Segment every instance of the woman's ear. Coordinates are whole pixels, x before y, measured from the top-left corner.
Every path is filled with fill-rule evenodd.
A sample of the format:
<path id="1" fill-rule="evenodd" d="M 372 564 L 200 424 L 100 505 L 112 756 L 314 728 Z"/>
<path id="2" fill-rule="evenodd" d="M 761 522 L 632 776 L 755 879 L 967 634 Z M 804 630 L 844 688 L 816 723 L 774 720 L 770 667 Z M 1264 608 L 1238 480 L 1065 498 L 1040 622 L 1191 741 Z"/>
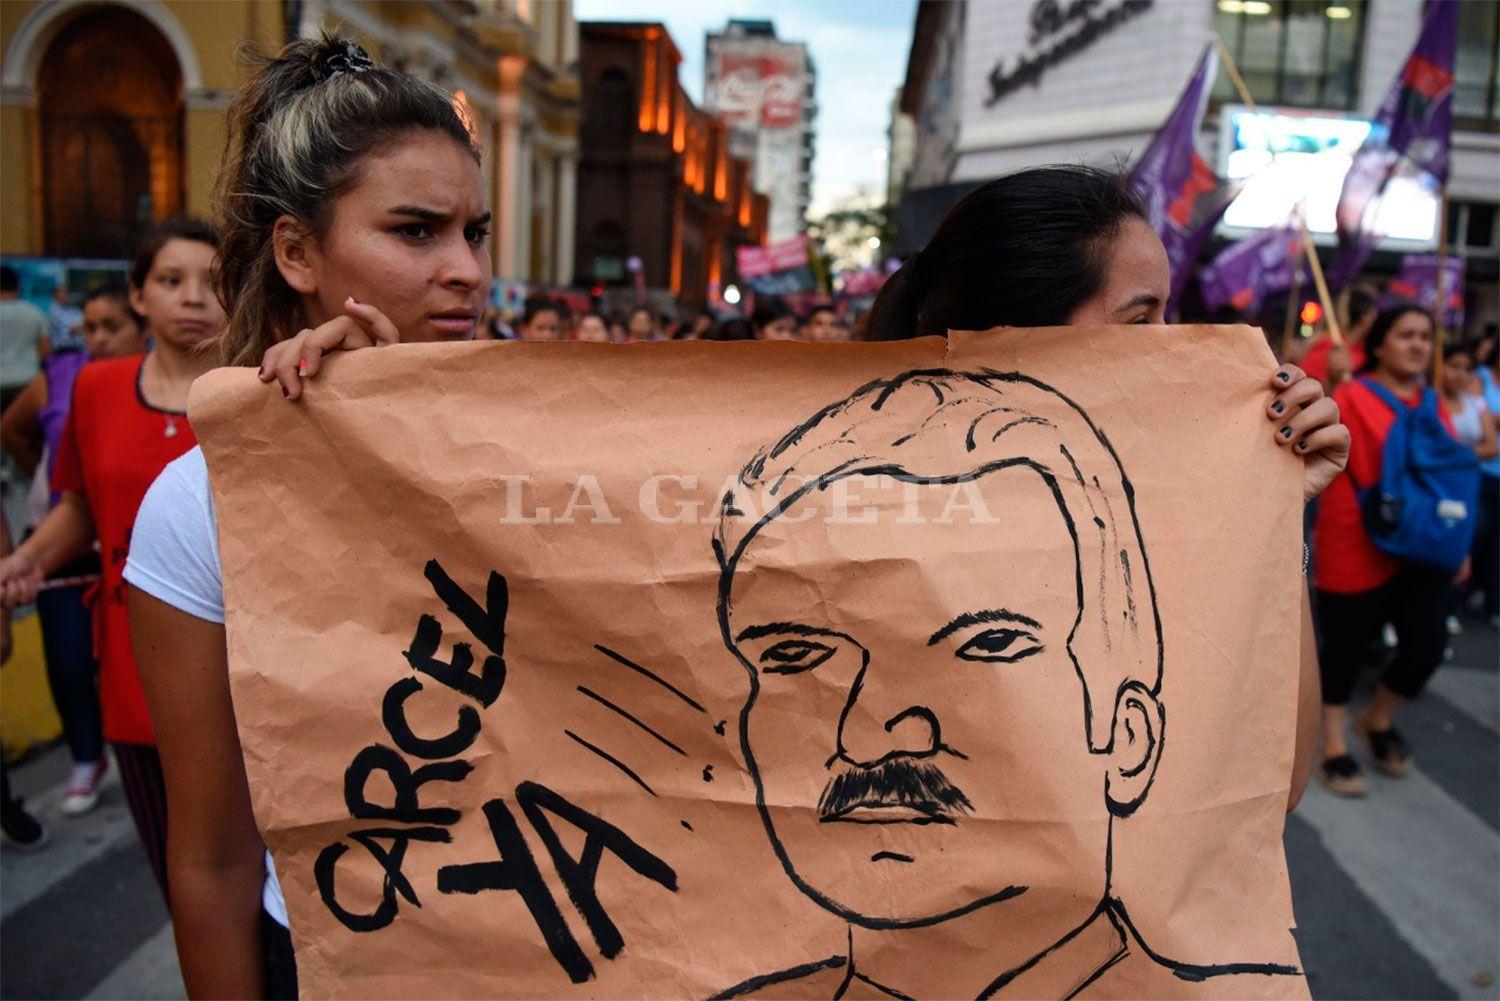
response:
<path id="1" fill-rule="evenodd" d="M 1106 794 L 1111 812 L 1117 816 L 1128 816 L 1143 802 L 1150 787 L 1161 755 L 1164 729 L 1164 710 L 1155 696 L 1140 682 L 1134 681 L 1122 686 L 1117 696 L 1109 752 L 1109 764 L 1106 780 Z"/>
<path id="2" fill-rule="evenodd" d="M 130 307 L 136 315 L 144 318 L 146 314 L 143 290 L 132 283 L 127 286 L 127 296 Z M 149 336 L 148 325 L 144 319 L 140 326 L 140 330 L 143 340 Z"/>
<path id="3" fill-rule="evenodd" d="M 293 290 L 303 295 L 312 295 L 317 293 L 317 249 L 311 237 L 300 224 L 289 216 L 281 216 L 274 225 L 272 235 L 273 249 L 276 266 L 286 282 Z"/>

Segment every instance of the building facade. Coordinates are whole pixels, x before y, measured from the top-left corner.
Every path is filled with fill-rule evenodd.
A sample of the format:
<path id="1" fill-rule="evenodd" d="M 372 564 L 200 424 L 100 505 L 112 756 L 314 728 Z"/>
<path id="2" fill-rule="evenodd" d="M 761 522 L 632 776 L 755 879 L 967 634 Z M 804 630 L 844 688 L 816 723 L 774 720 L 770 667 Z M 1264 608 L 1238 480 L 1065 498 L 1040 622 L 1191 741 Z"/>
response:
<path id="1" fill-rule="evenodd" d="M 914 117 L 902 110 L 902 91 L 898 88 L 892 99 L 887 135 L 887 171 L 885 201 L 888 206 L 898 205 L 908 186 L 916 158 L 916 130 Z"/>
<path id="2" fill-rule="evenodd" d="M 731 154 L 728 129 L 721 121 L 692 104 L 677 78 L 682 56 L 664 27 L 658 23 L 586 22 L 581 25 L 581 72 L 584 85 L 583 130 L 588 139 L 580 160 L 577 241 L 577 282 L 607 287 L 634 286 L 637 274 L 649 297 L 664 307 L 672 300 L 687 306 L 703 306 L 735 278 L 735 249 L 765 242 L 769 201 L 752 186 L 751 164 Z"/>
<path id="3" fill-rule="evenodd" d="M 142 231 L 173 212 L 210 215 L 212 186 L 223 156 L 226 109 L 239 75 L 233 51 L 245 39 L 272 51 L 289 39 L 338 28 L 360 41 L 377 60 L 450 89 L 468 117 L 484 152 L 484 179 L 496 217 L 491 249 L 497 278 L 562 284 L 572 277 L 580 93 L 576 28 L 569 0 L 440 0 L 436 2 L 329 0 L 218 0 L 212 3 L 167 3 L 160 0 L 8 0 L 0 5 L 0 50 L 3 54 L 0 111 L 0 254 L 29 256 L 123 258 Z"/>
<path id="4" fill-rule="evenodd" d="M 1091 6 L 1054 0 L 988 0 L 978 3 L 921 0 L 900 108 L 916 121 L 916 151 L 900 211 L 900 250 L 918 249 L 956 198 L 991 177 L 1036 164 L 1083 161 L 1103 166 L 1127 165 L 1141 152 L 1177 99 L 1212 32 L 1218 33 L 1235 59 L 1258 106 L 1330 111 L 1333 115 L 1372 116 L 1420 32 L 1424 5 L 1410 0 L 1104 0 Z M 1467 0 L 1461 5 L 1448 223 L 1451 249 L 1469 259 L 1469 328 L 1478 332 L 1500 312 L 1496 283 L 1497 205 L 1500 201 L 1500 123 L 1496 81 L 1500 51 L 1500 0 Z M 1221 69 L 1199 141 L 1210 163 L 1218 158 L 1222 106 L 1239 102 L 1230 79 Z M 1372 273 L 1391 273 L 1399 255 L 1384 251 L 1371 260 Z"/>
<path id="5" fill-rule="evenodd" d="M 755 187 L 770 199 L 769 239 L 773 242 L 789 239 L 804 231 L 810 199 L 812 167 L 815 153 L 816 70 L 805 43 L 779 40 L 771 20 L 730 20 L 723 31 L 706 34 L 704 100 L 706 108 L 730 127 L 730 151 L 754 164 Z"/>

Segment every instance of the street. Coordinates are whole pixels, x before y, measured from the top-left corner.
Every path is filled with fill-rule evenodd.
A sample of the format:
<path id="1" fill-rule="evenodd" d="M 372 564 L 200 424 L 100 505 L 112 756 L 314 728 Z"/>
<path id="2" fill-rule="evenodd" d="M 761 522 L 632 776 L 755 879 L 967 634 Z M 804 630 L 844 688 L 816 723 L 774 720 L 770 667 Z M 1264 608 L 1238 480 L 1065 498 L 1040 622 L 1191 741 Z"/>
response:
<path id="1" fill-rule="evenodd" d="M 1313 995 L 1318 998 L 1496 998 L 1500 960 L 1500 662 L 1500 639 L 1493 628 L 1470 621 L 1421 701 L 1409 709 L 1401 725 L 1415 749 L 1417 769 L 1399 782 L 1369 770 L 1370 794 L 1362 801 L 1337 800 L 1315 784 L 1288 823 L 1285 837 L 1299 928 L 1296 932 Z M 137 842 L 117 781 L 112 778 L 98 810 L 79 820 L 63 819 L 54 809 L 68 765 L 65 750 L 56 746 L 15 769 L 11 780 L 51 827 L 52 842 L 37 855 L 1 851 L 0 996 L 7 998 L 183 998 L 167 913 Z"/>

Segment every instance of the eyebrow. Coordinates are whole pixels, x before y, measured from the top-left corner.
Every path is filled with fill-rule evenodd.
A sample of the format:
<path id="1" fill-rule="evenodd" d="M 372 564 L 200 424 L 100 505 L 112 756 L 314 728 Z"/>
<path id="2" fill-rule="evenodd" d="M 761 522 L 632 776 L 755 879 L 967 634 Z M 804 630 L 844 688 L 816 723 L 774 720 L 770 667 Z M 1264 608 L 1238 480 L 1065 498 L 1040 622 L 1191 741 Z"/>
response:
<path id="1" fill-rule="evenodd" d="M 815 635 L 830 635 L 830 631 L 803 624 L 790 622 L 773 622 L 765 624 L 749 627 L 739 633 L 735 638 L 735 642 L 757 639 L 768 635 L 787 634 L 808 636 Z"/>
<path id="2" fill-rule="evenodd" d="M 451 214 L 431 209 L 413 205 L 398 205 L 389 210 L 390 214 L 405 216 L 428 222 L 444 222 L 451 218 Z M 466 226 L 480 226 L 488 224 L 492 218 L 492 212 L 486 212 L 481 215 L 467 222 Z"/>
<path id="3" fill-rule="evenodd" d="M 1130 310 L 1139 306 L 1155 307 L 1161 304 L 1162 300 L 1157 296 L 1151 293 L 1143 293 L 1134 297 L 1127 302 L 1116 308 L 1115 312 L 1122 312 Z"/>
<path id="4" fill-rule="evenodd" d="M 1025 625 L 1038 629 L 1042 628 L 1040 623 L 1028 616 L 1001 608 L 983 610 L 962 614 L 932 634 L 928 641 L 929 646 L 934 645 L 955 631 L 975 625 L 994 622 L 1007 622 Z"/>

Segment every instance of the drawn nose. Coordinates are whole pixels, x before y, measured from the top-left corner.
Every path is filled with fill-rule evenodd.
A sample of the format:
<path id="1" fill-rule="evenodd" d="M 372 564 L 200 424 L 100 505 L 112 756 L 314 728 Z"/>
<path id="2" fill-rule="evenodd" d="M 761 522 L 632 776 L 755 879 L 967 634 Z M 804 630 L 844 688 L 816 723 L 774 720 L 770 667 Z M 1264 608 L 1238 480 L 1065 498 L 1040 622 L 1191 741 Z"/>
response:
<path id="1" fill-rule="evenodd" d="M 859 706 L 851 704 L 840 724 L 840 755 L 852 763 L 864 767 L 872 767 L 887 759 L 898 757 L 926 757 L 935 753 L 941 745 L 940 723 L 935 713 L 927 706 L 908 706 L 878 725 L 879 714 L 862 713 Z"/>

